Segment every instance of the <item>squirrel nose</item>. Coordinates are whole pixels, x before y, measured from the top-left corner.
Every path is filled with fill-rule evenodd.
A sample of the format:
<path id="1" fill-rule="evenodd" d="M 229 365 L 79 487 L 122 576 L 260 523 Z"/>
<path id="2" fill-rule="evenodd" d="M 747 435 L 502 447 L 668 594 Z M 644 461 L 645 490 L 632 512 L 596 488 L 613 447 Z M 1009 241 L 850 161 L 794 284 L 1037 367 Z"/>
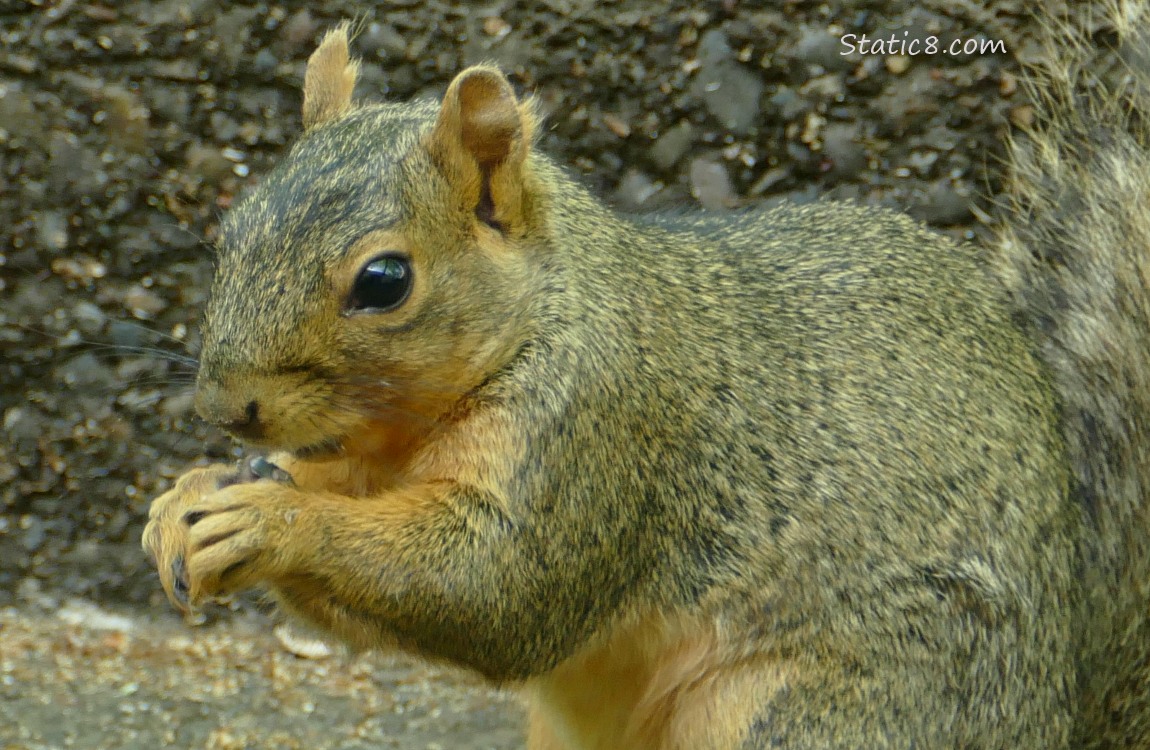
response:
<path id="1" fill-rule="evenodd" d="M 247 403 L 241 416 L 226 422 L 221 422 L 217 425 L 225 431 L 241 439 L 260 439 L 264 433 L 264 424 L 259 417 L 259 406 L 257 401 L 253 400 Z"/>
<path id="2" fill-rule="evenodd" d="M 205 420 L 237 438 L 247 440 L 258 440 L 265 436 L 266 424 L 260 419 L 260 407 L 258 401 L 254 399 L 246 402 L 232 399 L 223 389 L 213 385 L 197 388 L 196 399 L 196 409 Z"/>

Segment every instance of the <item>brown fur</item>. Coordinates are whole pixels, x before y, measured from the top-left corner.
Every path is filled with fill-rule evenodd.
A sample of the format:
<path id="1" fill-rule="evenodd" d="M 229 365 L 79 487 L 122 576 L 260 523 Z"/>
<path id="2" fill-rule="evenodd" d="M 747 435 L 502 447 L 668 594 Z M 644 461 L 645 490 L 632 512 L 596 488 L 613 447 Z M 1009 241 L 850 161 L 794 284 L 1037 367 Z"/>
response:
<path id="1" fill-rule="evenodd" d="M 220 263 L 205 321 L 197 406 L 203 416 L 270 450 L 292 481 L 221 482 L 225 469 L 194 470 L 154 503 L 145 540 L 178 607 L 255 585 L 270 590 L 287 611 L 360 648 L 398 646 L 522 689 L 531 702 L 531 750 L 951 747 L 985 750 L 1130 746 L 1147 740 L 1145 598 L 1148 292 L 1143 216 L 1117 202 L 1146 194 L 1145 137 L 1095 140 L 1075 98 L 1050 95 L 1068 113 L 1015 153 L 1016 209 L 997 262 L 1008 289 L 988 274 L 982 256 L 889 211 L 830 203 L 735 215 L 624 219 L 604 207 L 534 149 L 535 112 L 490 65 L 462 71 L 439 103 L 352 106 L 354 75 L 345 30 L 336 30 L 312 57 L 304 86 L 305 134 L 281 164 L 222 223 Z M 356 308 L 350 291 L 367 265 L 385 254 L 408 262 L 415 284 L 398 307 Z"/>

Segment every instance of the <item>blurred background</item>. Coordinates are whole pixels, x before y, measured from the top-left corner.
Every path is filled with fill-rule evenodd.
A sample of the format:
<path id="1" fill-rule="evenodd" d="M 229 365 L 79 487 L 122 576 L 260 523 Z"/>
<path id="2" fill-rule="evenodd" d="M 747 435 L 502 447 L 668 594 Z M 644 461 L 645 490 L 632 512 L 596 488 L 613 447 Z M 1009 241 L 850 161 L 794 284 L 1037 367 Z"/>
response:
<path id="1" fill-rule="evenodd" d="M 195 461 L 230 457 L 234 446 L 196 421 L 190 405 L 198 320 L 211 270 L 210 242 L 219 213 L 268 170 L 299 130 L 300 83 L 306 58 L 324 29 L 349 16 L 360 23 L 354 50 L 365 62 L 357 94 L 364 99 L 438 96 L 463 65 L 488 59 L 501 64 L 522 93 L 535 93 L 549 117 L 541 145 L 620 210 L 645 211 L 673 205 L 725 211 L 749 205 L 830 197 L 895 206 L 945 231 L 977 242 L 995 195 L 1004 139 L 1035 116 L 1019 78 L 1024 65 L 1041 59 L 1027 3 L 1011 0 L 637 2 L 632 0 L 308 2 L 0 0 L 0 707 L 0 738 L 13 747 L 514 747 L 518 741 L 516 705 L 464 678 L 397 659 L 305 660 L 274 644 L 265 616 L 246 606 L 218 612 L 202 630 L 188 630 L 169 609 L 138 542 L 148 502 Z M 842 35 L 997 42 L 999 50 L 963 55 L 844 54 Z M 1047 1 L 1046 13 L 1085 16 L 1094 4 Z"/>

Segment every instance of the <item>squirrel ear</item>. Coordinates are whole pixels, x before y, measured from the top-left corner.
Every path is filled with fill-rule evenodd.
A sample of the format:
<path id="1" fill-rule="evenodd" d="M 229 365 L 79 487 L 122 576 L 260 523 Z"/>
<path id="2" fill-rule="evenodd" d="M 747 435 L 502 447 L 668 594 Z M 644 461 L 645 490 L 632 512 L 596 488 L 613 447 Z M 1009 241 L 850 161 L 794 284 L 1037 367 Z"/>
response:
<path id="1" fill-rule="evenodd" d="M 302 118 L 305 131 L 336 118 L 352 108 L 352 95 L 359 69 L 358 61 L 349 58 L 349 23 L 346 21 L 327 33 L 318 47 L 309 58 L 304 78 Z"/>
<path id="2" fill-rule="evenodd" d="M 520 103 L 505 75 L 496 66 L 480 65 L 465 69 L 452 81 L 445 95 L 434 127 L 429 137 L 428 146 L 449 180 L 484 222 L 505 230 L 520 217 L 522 206 L 522 166 L 529 150 L 535 123 L 530 104 Z"/>
<path id="3" fill-rule="evenodd" d="M 489 168 L 508 159 L 523 142 L 523 123 L 517 100 L 509 81 L 499 69 L 484 66 L 476 66 L 467 69 L 458 75 L 450 85 L 439 116 L 438 127 L 457 129 L 460 145 L 483 168 Z"/>

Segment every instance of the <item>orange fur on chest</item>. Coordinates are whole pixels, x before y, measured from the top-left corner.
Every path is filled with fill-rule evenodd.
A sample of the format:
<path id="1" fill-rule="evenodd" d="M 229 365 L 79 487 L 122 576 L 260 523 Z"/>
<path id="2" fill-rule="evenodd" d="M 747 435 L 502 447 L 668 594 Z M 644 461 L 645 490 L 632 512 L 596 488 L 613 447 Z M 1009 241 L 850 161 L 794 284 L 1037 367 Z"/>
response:
<path id="1" fill-rule="evenodd" d="M 413 456 L 427 443 L 429 428 L 420 429 L 408 424 L 372 424 L 355 434 L 354 439 L 346 441 L 344 450 L 338 454 L 308 458 L 299 458 L 289 455 L 277 455 L 272 459 L 290 474 L 297 486 L 307 491 L 324 491 L 356 497 L 372 496 L 401 485 L 408 477 L 407 468 Z"/>

